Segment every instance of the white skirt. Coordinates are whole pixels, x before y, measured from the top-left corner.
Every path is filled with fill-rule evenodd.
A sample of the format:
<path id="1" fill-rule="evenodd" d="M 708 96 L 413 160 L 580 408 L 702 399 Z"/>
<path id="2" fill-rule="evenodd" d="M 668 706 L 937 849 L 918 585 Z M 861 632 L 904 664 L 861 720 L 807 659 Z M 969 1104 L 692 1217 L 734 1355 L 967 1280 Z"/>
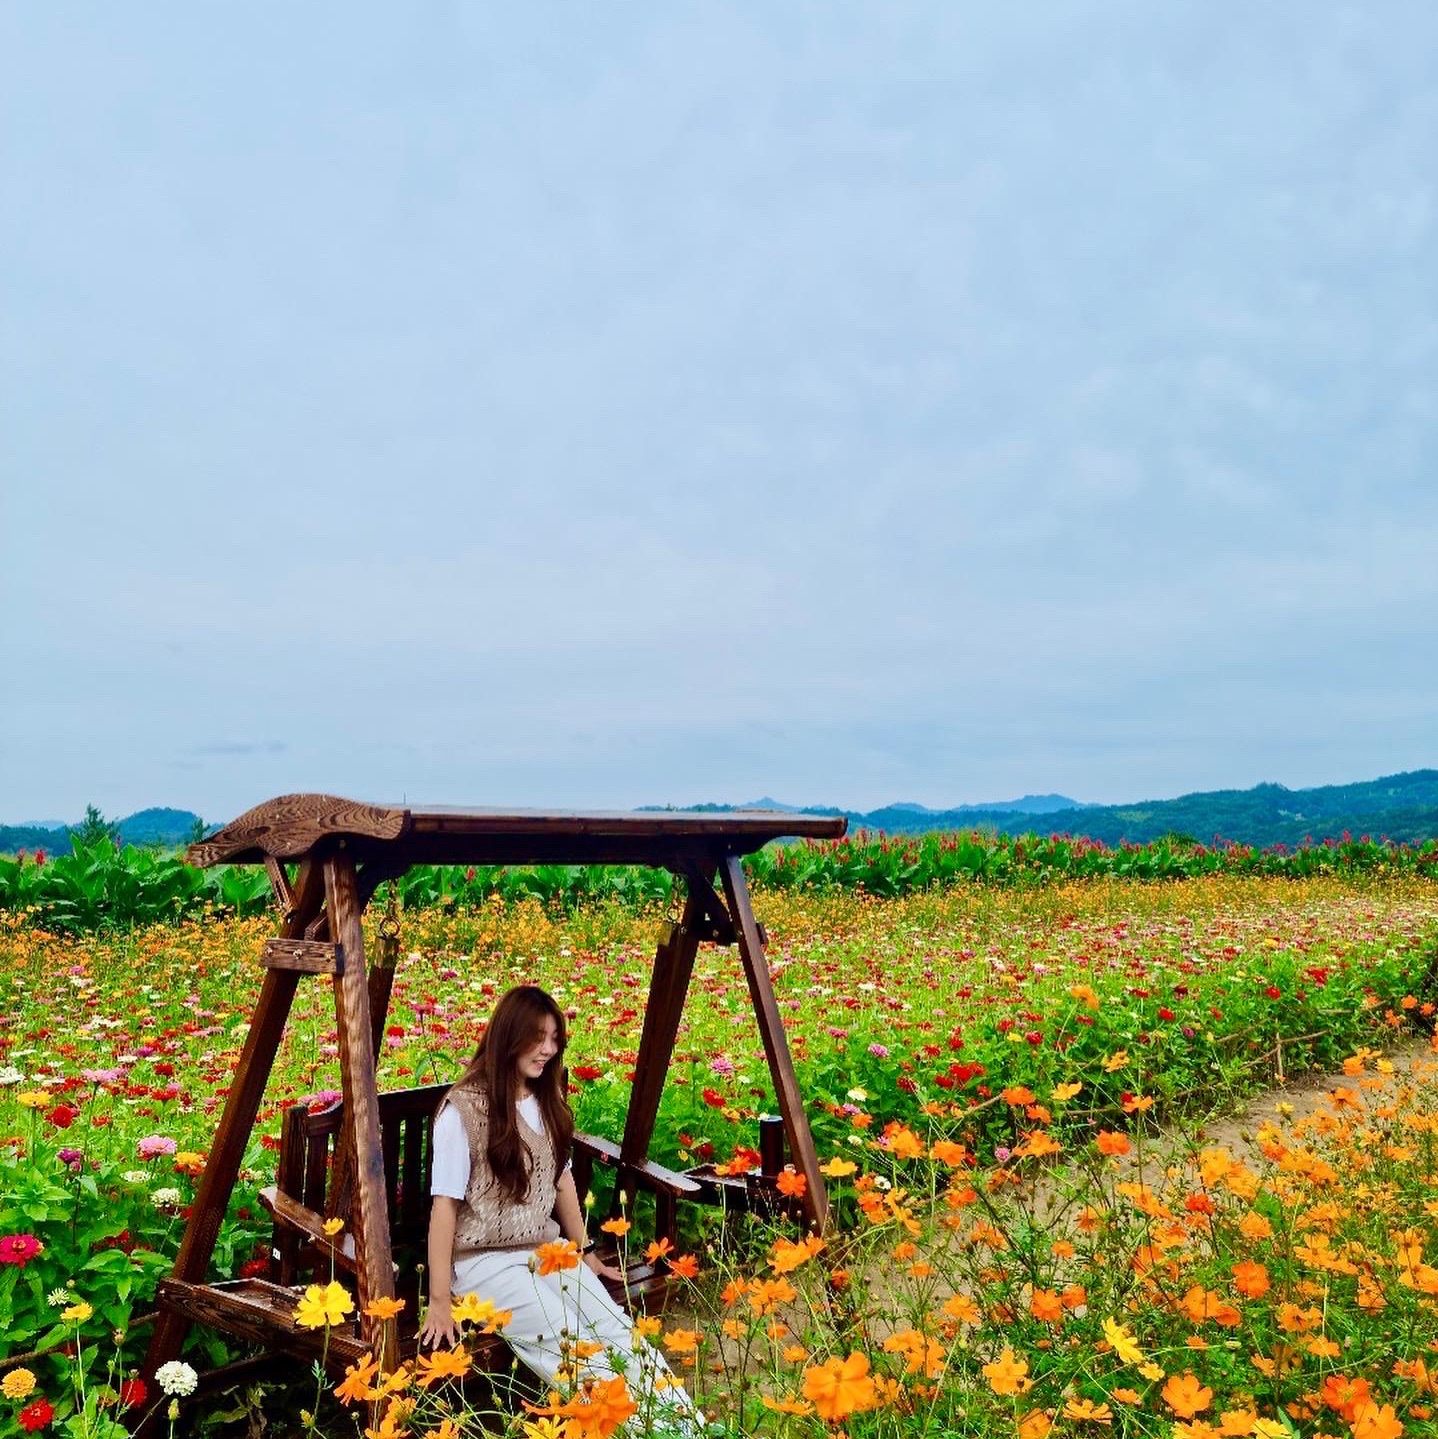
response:
<path id="1" fill-rule="evenodd" d="M 631 1423 L 636 1423 L 649 1411 L 660 1422 L 690 1433 L 702 1422 L 681 1382 L 674 1378 L 658 1349 L 635 1334 L 629 1316 L 611 1298 L 602 1281 L 582 1261 L 577 1267 L 543 1276 L 532 1270 L 533 1251 L 486 1251 L 467 1256 L 455 1264 L 452 1293 L 456 1297 L 472 1292 L 513 1315 L 501 1333 L 517 1357 L 549 1384 L 556 1384 L 560 1368 L 576 1363 L 575 1341 L 601 1345 L 602 1349 L 577 1361 L 580 1375 L 607 1378 L 622 1372 L 640 1412 Z"/>

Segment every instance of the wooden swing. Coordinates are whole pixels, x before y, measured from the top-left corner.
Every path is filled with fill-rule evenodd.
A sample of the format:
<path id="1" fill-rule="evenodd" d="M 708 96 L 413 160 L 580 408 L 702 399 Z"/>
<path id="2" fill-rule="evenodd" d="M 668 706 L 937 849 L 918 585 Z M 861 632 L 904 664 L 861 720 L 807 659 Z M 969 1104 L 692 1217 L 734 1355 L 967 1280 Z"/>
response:
<path id="1" fill-rule="evenodd" d="M 665 926 L 656 952 L 629 1108 L 620 1144 L 576 1135 L 575 1172 L 582 1195 L 596 1161 L 616 1168 L 616 1194 L 654 1193 L 663 1232 L 679 1200 L 713 1198 L 714 1179 L 677 1174 L 649 1161 L 648 1152 L 699 943 L 738 945 L 794 1166 L 805 1179 L 804 1218 L 819 1229 L 827 1222 L 826 1192 L 764 955 L 764 934 L 753 913 L 740 858 L 781 836 L 838 837 L 846 831 L 844 818 L 758 811 L 601 813 L 389 807 L 318 795 L 290 795 L 267 801 L 189 850 L 191 863 L 264 863 L 282 915 L 281 933 L 262 946 L 263 984 L 172 1274 L 157 1289 L 160 1312 L 143 1367 L 147 1376 L 178 1355 L 190 1324 L 198 1322 L 259 1343 L 265 1350 L 324 1360 L 334 1372 L 370 1352 L 390 1371 L 402 1357 L 398 1322 L 363 1313 L 372 1300 L 396 1297 L 395 1246 L 423 1242 L 428 1210 L 428 1126 L 441 1087 L 378 1094 L 375 1073 L 399 948 L 385 922 L 376 964 L 367 967 L 361 916 L 379 886 L 419 864 L 636 864 L 669 870 L 685 887 L 681 918 Z M 285 1118 L 278 1183 L 263 1196 L 277 1223 L 271 1277 L 208 1282 L 210 1261 L 298 986 L 305 974 L 333 976 L 342 1100 L 319 1116 L 293 1109 Z M 294 1319 L 304 1252 L 353 1273 L 358 1293 L 358 1324 L 324 1334 L 299 1327 Z M 325 1234 L 324 1221 L 345 1219 L 342 1239 Z M 661 1275 L 632 1273 L 638 1292 Z M 771 1127 L 768 1168 L 777 1168 Z M 292 883 L 285 863 L 299 866 Z"/>

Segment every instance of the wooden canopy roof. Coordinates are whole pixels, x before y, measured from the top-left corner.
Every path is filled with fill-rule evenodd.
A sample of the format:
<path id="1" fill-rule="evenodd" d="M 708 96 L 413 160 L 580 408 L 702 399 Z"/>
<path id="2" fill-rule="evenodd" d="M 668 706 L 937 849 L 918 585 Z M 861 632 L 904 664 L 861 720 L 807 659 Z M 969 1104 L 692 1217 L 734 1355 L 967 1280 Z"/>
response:
<path id="1" fill-rule="evenodd" d="M 190 862 L 201 866 L 296 859 L 332 844 L 348 850 L 356 862 L 378 859 L 388 871 L 414 864 L 628 863 L 666 867 L 747 854 L 780 837 L 838 838 L 846 832 L 846 818 L 754 810 L 715 812 L 675 811 L 545 811 L 370 804 L 319 794 L 282 795 L 258 805 L 188 851 Z"/>

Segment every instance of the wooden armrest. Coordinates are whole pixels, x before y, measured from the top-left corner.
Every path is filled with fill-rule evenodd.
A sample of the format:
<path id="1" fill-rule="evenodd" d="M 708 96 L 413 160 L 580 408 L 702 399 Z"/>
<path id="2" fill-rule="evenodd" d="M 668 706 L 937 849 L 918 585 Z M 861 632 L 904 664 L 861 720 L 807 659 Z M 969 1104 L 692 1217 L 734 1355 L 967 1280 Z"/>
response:
<path id="1" fill-rule="evenodd" d="M 301 1232 L 318 1248 L 342 1267 L 352 1272 L 355 1268 L 355 1243 L 353 1234 L 332 1237 L 324 1232 L 325 1217 L 284 1193 L 275 1186 L 267 1186 L 259 1191 L 258 1199 L 275 1220 Z"/>
<path id="2" fill-rule="evenodd" d="M 639 1182 L 646 1187 L 661 1190 L 679 1199 L 696 1198 L 702 1191 L 702 1186 L 687 1176 L 649 1160 L 637 1165 L 623 1164 L 618 1144 L 599 1137 L 576 1133 L 573 1137 L 574 1147 L 585 1150 L 595 1161 L 627 1170 Z"/>
<path id="3" fill-rule="evenodd" d="M 575 1131 L 572 1140 L 573 1147 L 588 1151 L 595 1160 L 612 1165 L 618 1164 L 620 1156 L 620 1147 L 609 1140 Z"/>

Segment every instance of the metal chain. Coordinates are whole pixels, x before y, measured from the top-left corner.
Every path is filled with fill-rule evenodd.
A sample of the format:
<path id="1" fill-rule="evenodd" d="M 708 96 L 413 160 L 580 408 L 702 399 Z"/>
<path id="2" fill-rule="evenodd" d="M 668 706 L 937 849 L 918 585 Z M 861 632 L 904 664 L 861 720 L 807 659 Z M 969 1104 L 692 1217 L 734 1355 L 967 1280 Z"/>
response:
<path id="1" fill-rule="evenodd" d="M 391 880 L 388 885 L 388 894 L 385 913 L 379 925 L 379 931 L 381 961 L 386 968 L 393 968 L 397 963 L 402 932 L 400 916 L 399 887 L 397 880 Z"/>

